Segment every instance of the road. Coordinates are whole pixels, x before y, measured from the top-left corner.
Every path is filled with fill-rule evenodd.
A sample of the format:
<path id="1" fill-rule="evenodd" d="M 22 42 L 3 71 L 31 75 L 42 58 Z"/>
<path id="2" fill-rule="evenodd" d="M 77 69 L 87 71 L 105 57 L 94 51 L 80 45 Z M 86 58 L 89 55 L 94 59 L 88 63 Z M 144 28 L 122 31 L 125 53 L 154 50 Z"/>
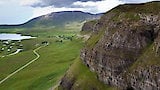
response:
<path id="1" fill-rule="evenodd" d="M 36 51 L 37 51 L 43 47 L 47 46 L 49 44 L 42 46 L 41 46 L 37 48 L 34 50 L 33 51 L 33 52 L 37 57 L 26 64 L 12 73 L 7 76 L 7 77 L 0 81 L 0 85 L 1 84 L 7 80 L 14 75 L 28 66 L 34 62 L 41 57 L 40 56 Z"/>

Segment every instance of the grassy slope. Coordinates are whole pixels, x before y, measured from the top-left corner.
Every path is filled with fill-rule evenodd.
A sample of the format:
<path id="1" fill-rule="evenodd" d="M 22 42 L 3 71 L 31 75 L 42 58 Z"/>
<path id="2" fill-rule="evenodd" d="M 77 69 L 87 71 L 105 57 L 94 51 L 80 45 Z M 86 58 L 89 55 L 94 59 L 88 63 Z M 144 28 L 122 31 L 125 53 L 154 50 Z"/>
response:
<path id="1" fill-rule="evenodd" d="M 65 77 L 67 77 L 67 79 L 71 79 L 75 78 L 75 81 L 72 87 L 73 90 L 95 90 L 93 89 L 98 90 L 115 90 L 115 88 L 111 87 L 109 87 L 101 82 L 97 79 L 96 73 L 90 71 L 87 66 L 86 67 L 78 57 L 73 64 L 69 69 Z M 63 90 L 61 86 L 60 86 L 56 89 L 59 90 Z"/>
<path id="2" fill-rule="evenodd" d="M 70 64 L 74 62 L 72 61 L 79 55 L 79 51 L 82 46 L 82 43 L 80 39 L 76 39 L 76 37 L 73 38 L 73 41 L 67 40 L 68 41 L 63 41 L 63 43 L 57 42 L 58 43 L 55 42 L 56 38 L 53 36 L 63 35 L 68 36 L 72 36 L 78 33 L 82 24 L 72 23 L 75 25 L 69 25 L 65 27 L 64 26 L 65 30 L 52 28 L 48 28 L 44 29 L 40 28 L 33 28 L 28 30 L 26 29 L 1 29 L 0 32 L 5 33 L 20 33 L 25 35 L 29 35 L 38 36 L 38 38 L 29 40 L 26 40 L 22 41 L 24 48 L 23 46 L 24 51 L 14 56 L 2 58 L 0 58 L 0 80 L 1 80 L 9 74 L 13 72 L 34 58 L 35 58 L 35 56 L 32 51 L 36 48 L 39 47 L 34 45 L 38 44 L 40 45 L 42 41 L 47 41 L 51 44 L 50 45 L 46 47 L 39 50 L 38 53 L 40 53 L 41 57 L 35 62 L 9 79 L 7 81 L 0 85 L 0 90 L 45 90 L 55 85 L 60 78 L 64 75 Z"/>
<path id="3" fill-rule="evenodd" d="M 35 57 L 32 52 L 33 49 L 36 48 L 35 44 L 41 42 L 45 40 L 49 41 L 51 44 L 48 46 L 39 50 L 38 53 L 40 53 L 41 57 L 41 58 L 23 70 L 12 77 L 2 84 L 0 86 L 0 90 L 45 90 L 57 84 L 57 83 L 65 73 L 68 68 L 73 62 L 75 60 L 75 62 L 74 63 L 69 70 L 69 73 L 76 77 L 76 83 L 75 83 L 73 88 L 76 90 L 76 88 L 79 88 L 83 90 L 87 90 L 95 88 L 95 89 L 102 90 L 110 90 L 115 89 L 105 85 L 97 79 L 97 78 L 96 74 L 92 72 L 84 65 L 82 63 L 78 58 L 76 61 L 75 58 L 79 55 L 79 51 L 82 46 L 82 44 L 81 40 L 74 40 L 71 42 L 69 41 L 61 43 L 53 43 L 54 39 L 52 38 L 48 38 L 48 36 L 63 35 L 74 35 L 78 33 L 80 31 L 73 31 L 81 28 L 76 24 L 73 26 L 77 28 L 73 28 L 69 25 L 65 27 L 66 31 L 61 31 L 53 29 L 47 28 L 49 29 L 40 29 L 36 28 L 31 30 L 21 29 L 7 30 L 0 30 L 0 32 L 9 32 L 27 34 L 35 36 L 38 36 L 38 38 L 33 40 L 26 40 L 23 42 L 25 51 L 17 55 L 3 59 L 3 62 L 0 62 L 0 79 L 1 79 L 17 69 L 33 58 Z M 89 47 L 90 45 L 94 45 L 101 36 L 100 32 L 96 37 L 92 37 L 94 41 L 95 42 L 89 42 Z M 80 86 L 76 87 L 77 83 Z"/>
<path id="4" fill-rule="evenodd" d="M 63 35 L 61 34 L 66 35 L 71 35 L 79 33 L 79 31 L 80 31 L 83 24 L 84 23 L 71 22 L 73 23 L 65 24 L 67 25 L 60 27 L 62 28 L 54 28 L 50 27 L 46 28 L 37 27 L 31 28 L 20 28 L 6 29 L 0 29 L 0 33 L 20 33 L 24 35 L 30 35 L 38 37 L 45 37 L 57 35 Z"/>
<path id="5" fill-rule="evenodd" d="M 39 46 L 34 46 L 37 44 L 41 44 L 42 41 L 46 40 L 50 41 L 48 39 L 42 38 L 38 38 L 36 39 L 25 40 L 23 41 L 22 42 L 24 46 L 23 49 L 25 50 L 20 53 L 16 55 L 11 56 L 3 58 L 0 58 L 0 73 L 1 71 L 0 75 L 0 79 L 4 78 L 5 77 L 9 74 L 17 69 L 31 60 L 36 57 L 33 53 L 33 49 L 37 48 Z"/>
<path id="6" fill-rule="evenodd" d="M 42 57 L 22 71 L 18 73 L 11 78 L 7 80 L 7 81 L 0 85 L 0 90 L 45 90 L 48 88 L 49 88 L 55 84 L 61 77 L 65 72 L 69 66 L 73 61 L 79 54 L 79 49 L 81 48 L 82 44 L 80 40 L 74 40 L 71 42 L 69 41 L 61 43 L 53 43 L 46 47 L 39 50 L 39 52 L 41 56 Z M 2 68 L 6 67 L 8 67 L 8 69 L 12 69 L 11 71 L 14 71 L 14 69 L 9 66 L 8 62 L 11 61 L 10 64 L 12 64 L 14 66 L 20 66 L 16 63 L 14 63 L 12 62 L 17 62 L 17 60 L 23 57 L 18 57 L 19 53 L 18 55 L 16 55 L 18 59 L 13 60 L 13 61 L 9 59 L 8 60 L 4 60 L 3 65 L 4 66 L 0 65 Z M 25 62 L 27 62 L 26 59 L 20 59 L 24 62 L 19 62 L 22 66 L 24 63 Z M 24 57 L 30 57 L 24 54 Z M 4 74 L 4 71 L 5 70 L 1 69 L 4 70 L 0 72 Z M 7 70 L 6 69 L 6 73 L 10 72 Z M 27 54 L 27 55 L 31 55 L 32 54 Z M 23 53 L 21 53 L 22 54 L 23 56 Z"/>
<path id="7" fill-rule="evenodd" d="M 92 48 L 96 45 L 103 35 L 104 34 L 104 30 L 103 30 L 99 31 L 99 32 L 95 34 L 93 33 L 92 35 L 86 43 L 86 45 L 88 48 Z"/>
<path id="8" fill-rule="evenodd" d="M 154 49 L 153 51 L 153 47 L 155 47 L 153 43 L 150 47 L 149 46 L 145 52 L 144 50 L 144 52 L 132 66 L 130 69 L 131 70 L 137 69 L 138 67 L 142 67 L 147 68 L 145 67 L 155 65 L 159 66 L 160 64 L 160 55 L 156 55 L 156 53 Z"/>

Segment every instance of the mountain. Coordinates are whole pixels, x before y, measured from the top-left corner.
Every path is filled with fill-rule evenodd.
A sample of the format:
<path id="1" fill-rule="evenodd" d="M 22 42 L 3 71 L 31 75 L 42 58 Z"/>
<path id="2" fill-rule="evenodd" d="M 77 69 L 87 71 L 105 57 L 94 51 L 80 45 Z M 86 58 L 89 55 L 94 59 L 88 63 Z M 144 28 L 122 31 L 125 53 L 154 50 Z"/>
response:
<path id="1" fill-rule="evenodd" d="M 40 27 L 61 27 L 66 24 L 68 23 L 75 22 L 83 22 L 87 20 L 90 20 L 99 18 L 102 14 L 92 14 L 79 11 L 65 11 L 61 12 L 55 12 L 45 15 L 32 19 L 27 22 L 23 24 L 17 25 L 0 25 L 0 28 L 25 28 Z"/>
<path id="2" fill-rule="evenodd" d="M 82 30 L 91 32 L 91 36 L 86 42 L 85 47 L 81 51 L 80 59 L 86 66 L 91 71 L 96 73 L 97 79 L 107 86 L 111 86 L 117 89 L 122 90 L 160 90 L 160 4 L 159 0 L 154 2 L 151 2 L 139 4 L 129 4 L 121 5 L 113 9 L 105 14 L 98 20 L 85 23 Z M 92 83 L 93 76 L 87 76 L 86 73 L 87 73 L 85 69 L 79 69 L 83 67 L 78 64 L 76 68 L 71 68 L 62 79 L 59 88 L 63 90 L 83 90 L 83 88 L 87 88 L 87 90 L 111 90 L 104 87 L 103 89 L 99 86 L 95 84 L 97 82 Z M 85 82 L 91 82 L 84 85 Z M 75 74 L 75 72 L 78 73 L 79 74 Z"/>

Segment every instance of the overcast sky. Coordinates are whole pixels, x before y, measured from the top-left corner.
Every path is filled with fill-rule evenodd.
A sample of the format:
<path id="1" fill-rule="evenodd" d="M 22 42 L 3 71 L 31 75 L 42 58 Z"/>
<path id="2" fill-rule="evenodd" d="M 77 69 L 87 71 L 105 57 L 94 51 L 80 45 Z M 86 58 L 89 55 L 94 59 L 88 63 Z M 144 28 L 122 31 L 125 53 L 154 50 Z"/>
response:
<path id="1" fill-rule="evenodd" d="M 23 23 L 27 21 L 32 18 L 47 14 L 52 12 L 65 11 L 74 11 L 74 10 L 87 12 L 94 13 L 102 13 L 107 11 L 115 7 L 120 4 L 129 3 L 139 3 L 152 1 L 154 0 L 0 0 L 0 24 L 18 24 Z M 156 0 L 156 1 L 160 1 L 160 0 Z"/>

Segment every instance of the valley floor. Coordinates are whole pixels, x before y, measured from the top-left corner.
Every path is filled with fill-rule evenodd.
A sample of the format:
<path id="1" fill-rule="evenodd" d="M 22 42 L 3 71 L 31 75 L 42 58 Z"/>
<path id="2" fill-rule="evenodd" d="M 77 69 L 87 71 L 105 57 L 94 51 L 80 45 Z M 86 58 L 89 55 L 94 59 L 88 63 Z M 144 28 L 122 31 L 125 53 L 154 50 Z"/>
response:
<path id="1" fill-rule="evenodd" d="M 46 90 L 50 88 L 55 86 L 60 80 L 68 69 L 69 67 L 79 55 L 80 49 L 82 48 L 83 44 L 82 39 L 76 37 L 75 34 L 77 33 L 73 32 L 73 33 L 68 31 L 62 32 L 64 31 L 58 31 L 50 32 L 51 31 L 42 33 L 44 32 L 39 33 L 38 34 L 37 38 L 28 40 L 24 40 L 21 42 L 23 45 L 23 51 L 13 55 L 0 58 L 0 90 Z M 31 35 L 35 35 L 38 33 L 30 33 Z M 45 47 L 43 46 L 47 44 L 50 44 Z M 26 32 L 22 33 L 25 34 L 25 33 Z"/>

